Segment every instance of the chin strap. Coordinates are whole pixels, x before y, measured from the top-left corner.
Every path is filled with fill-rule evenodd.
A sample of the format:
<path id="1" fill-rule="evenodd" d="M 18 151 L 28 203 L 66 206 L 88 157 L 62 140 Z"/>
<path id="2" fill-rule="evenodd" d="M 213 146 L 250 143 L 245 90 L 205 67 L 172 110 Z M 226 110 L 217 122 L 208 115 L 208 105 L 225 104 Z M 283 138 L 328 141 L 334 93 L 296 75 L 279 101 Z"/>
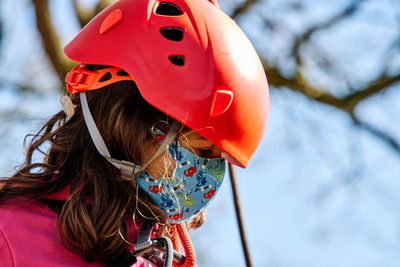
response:
<path id="1" fill-rule="evenodd" d="M 132 180 L 135 175 L 142 171 L 154 160 L 165 152 L 169 146 L 177 136 L 180 124 L 176 122 L 173 123 L 169 130 L 164 142 L 160 146 L 157 150 L 152 156 L 150 160 L 148 161 L 142 166 L 128 161 L 115 159 L 111 157 L 110 153 L 98 129 L 91 113 L 87 100 L 86 93 L 84 92 L 79 93 L 80 97 L 82 110 L 85 122 L 92 140 L 96 148 L 100 154 L 114 166 L 121 171 L 121 178 L 128 180 Z"/>
<path id="2" fill-rule="evenodd" d="M 81 105 L 84 118 L 87 127 L 92 140 L 95 146 L 99 153 L 113 165 L 121 171 L 121 177 L 125 179 L 129 179 L 141 167 L 129 161 L 119 160 L 112 158 L 106 145 L 97 127 L 89 108 L 87 100 L 86 93 L 81 91 L 80 95 Z"/>

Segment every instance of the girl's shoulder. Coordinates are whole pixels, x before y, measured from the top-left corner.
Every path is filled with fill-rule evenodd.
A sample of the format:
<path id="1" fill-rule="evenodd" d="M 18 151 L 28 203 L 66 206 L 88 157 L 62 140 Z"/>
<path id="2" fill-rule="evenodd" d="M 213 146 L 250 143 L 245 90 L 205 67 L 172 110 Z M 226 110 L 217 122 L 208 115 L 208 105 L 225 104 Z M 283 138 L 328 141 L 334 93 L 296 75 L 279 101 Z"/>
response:
<path id="1" fill-rule="evenodd" d="M 105 265 L 97 263 L 88 263 L 84 261 L 79 253 L 74 253 L 66 249 L 59 240 L 57 232 L 57 214 L 50 208 L 39 200 L 30 199 L 25 197 L 20 197 L 0 203 L 0 266 L 5 267 L 34 266 L 70 267 L 74 266 L 85 267 L 104 267 Z M 139 256 L 137 263 L 131 267 L 144 267 L 142 266 L 157 267 Z M 138 229 L 132 229 L 137 231 Z"/>
<path id="2" fill-rule="evenodd" d="M 79 254 L 68 251 L 62 244 L 59 239 L 57 233 L 57 214 L 44 204 L 39 201 L 23 197 L 19 197 L 0 204 L 0 266 L 8 267 L 11 266 L 52 266 L 56 267 L 77 266 L 105 266 L 96 263 L 90 264 L 84 261 Z"/>

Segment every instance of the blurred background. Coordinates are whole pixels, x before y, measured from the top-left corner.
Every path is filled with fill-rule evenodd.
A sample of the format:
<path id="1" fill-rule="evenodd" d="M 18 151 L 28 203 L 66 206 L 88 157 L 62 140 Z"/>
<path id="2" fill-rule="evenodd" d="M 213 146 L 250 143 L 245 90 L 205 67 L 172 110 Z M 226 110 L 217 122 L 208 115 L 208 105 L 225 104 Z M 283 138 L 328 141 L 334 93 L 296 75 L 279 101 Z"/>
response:
<path id="1" fill-rule="evenodd" d="M 262 59 L 271 89 L 271 106 L 269 124 L 262 143 L 246 170 L 237 169 L 239 190 L 250 250 L 254 266 L 277 267 L 355 267 L 384 267 L 399 266 L 400 258 L 400 0 L 220 0 L 221 8 L 235 20 L 250 38 Z M 96 0 L 0 0 L 0 178 L 10 175 L 24 159 L 23 139 L 26 134 L 35 132 L 51 115 L 59 110 L 58 94 L 64 90 L 63 80 L 66 73 L 75 63 L 68 61 L 62 53 L 62 47 L 94 16 L 112 1 Z M 221 191 L 209 208 L 207 222 L 201 229 L 191 232 L 198 256 L 198 266 L 245 266 L 235 219 L 229 179 L 226 179 Z"/>

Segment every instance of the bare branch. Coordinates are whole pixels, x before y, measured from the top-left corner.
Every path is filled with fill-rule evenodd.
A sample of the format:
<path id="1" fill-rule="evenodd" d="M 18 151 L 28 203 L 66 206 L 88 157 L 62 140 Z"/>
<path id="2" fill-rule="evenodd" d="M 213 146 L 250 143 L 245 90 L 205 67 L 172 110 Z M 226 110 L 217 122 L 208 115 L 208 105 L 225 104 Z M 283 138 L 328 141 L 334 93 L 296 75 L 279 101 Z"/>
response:
<path id="1" fill-rule="evenodd" d="M 92 18 L 99 13 L 109 5 L 114 2 L 116 1 L 114 0 L 99 0 L 97 5 L 96 6 L 95 10 L 94 8 L 94 13 Z"/>
<path id="2" fill-rule="evenodd" d="M 330 94 L 321 90 L 314 88 L 310 85 L 302 78 L 299 73 L 295 79 L 290 79 L 283 76 L 278 69 L 268 66 L 264 62 L 264 68 L 267 75 L 269 84 L 277 87 L 281 87 L 283 86 L 293 90 L 299 92 L 312 99 L 329 105 L 334 106 L 347 112 L 352 112 L 346 109 L 341 100 Z"/>
<path id="3" fill-rule="evenodd" d="M 82 28 L 92 19 L 105 8 L 110 4 L 114 1 L 112 0 L 99 0 L 95 8 L 91 11 L 86 11 L 81 8 L 78 2 L 78 0 L 73 0 L 74 9 L 81 27 Z"/>
<path id="4" fill-rule="evenodd" d="M 291 54 L 296 58 L 297 65 L 298 64 L 300 64 L 300 58 L 299 54 L 300 46 L 308 41 L 314 33 L 328 28 L 343 20 L 344 19 L 350 18 L 357 10 L 360 5 L 364 0 L 353 0 L 342 12 L 329 19 L 329 20 L 323 23 L 320 23 L 310 28 L 304 33 L 296 38 L 296 40 L 293 46 Z"/>
<path id="5" fill-rule="evenodd" d="M 77 17 L 80 25 L 82 29 L 90 20 L 91 15 L 92 16 L 90 12 L 85 12 L 79 5 L 78 0 L 73 0 L 73 4 L 75 11 Z"/>
<path id="6" fill-rule="evenodd" d="M 269 66 L 265 60 L 263 62 L 265 70 L 268 76 L 269 84 L 278 87 L 286 87 L 294 91 L 299 92 L 308 97 L 319 102 L 324 103 L 342 110 L 348 113 L 356 124 L 361 128 L 367 131 L 385 143 L 400 155 L 400 144 L 393 137 L 381 130 L 370 124 L 363 122 L 354 115 L 354 110 L 357 104 L 369 97 L 370 97 L 396 84 L 400 81 L 400 75 L 389 77 L 385 74 L 383 74 L 374 81 L 372 81 L 368 87 L 350 94 L 342 98 L 338 98 L 324 91 L 316 89 L 310 85 L 304 80 L 299 70 L 295 78 L 291 79 L 284 77 L 278 69 Z"/>
<path id="7" fill-rule="evenodd" d="M 4 33 L 3 28 L 3 24 L 1 16 L 0 19 L 0 50 L 2 46 L 2 41 Z"/>
<path id="8" fill-rule="evenodd" d="M 323 90 L 315 88 L 308 83 L 302 76 L 300 71 L 298 70 L 294 78 L 287 78 L 276 68 L 269 66 L 266 60 L 262 60 L 269 84 L 278 87 L 284 86 L 294 91 L 299 92 L 308 97 L 319 102 L 330 105 L 347 112 L 352 115 L 357 104 L 365 99 L 378 93 L 399 82 L 400 82 L 400 75 L 389 77 L 385 74 L 383 74 L 375 80 L 370 82 L 368 86 L 363 89 L 359 90 L 341 98 L 336 97 L 329 93 Z"/>
<path id="9" fill-rule="evenodd" d="M 392 137 L 388 134 L 384 132 L 370 124 L 363 122 L 353 115 L 352 118 L 355 123 L 363 129 L 364 129 L 376 137 L 384 142 L 396 152 L 400 155 L 400 144 Z"/>
<path id="10" fill-rule="evenodd" d="M 54 68 L 58 75 L 61 82 L 63 82 L 66 73 L 69 68 L 70 62 L 63 54 L 59 38 L 55 30 L 50 17 L 49 9 L 47 0 L 32 0 L 35 10 L 37 27 L 42 39 L 43 45 L 46 52 Z"/>
<path id="11" fill-rule="evenodd" d="M 392 77 L 387 76 L 386 74 L 382 74 L 380 77 L 375 80 L 371 82 L 369 86 L 361 90 L 359 90 L 343 98 L 343 100 L 346 104 L 351 110 L 355 110 L 354 109 L 358 103 L 365 99 L 378 93 L 399 82 L 400 82 L 400 74 L 396 76 Z"/>
<path id="12" fill-rule="evenodd" d="M 257 0 L 246 0 L 245 2 L 235 8 L 231 16 L 232 19 L 234 19 L 240 15 L 244 13 L 252 6 L 259 1 Z"/>

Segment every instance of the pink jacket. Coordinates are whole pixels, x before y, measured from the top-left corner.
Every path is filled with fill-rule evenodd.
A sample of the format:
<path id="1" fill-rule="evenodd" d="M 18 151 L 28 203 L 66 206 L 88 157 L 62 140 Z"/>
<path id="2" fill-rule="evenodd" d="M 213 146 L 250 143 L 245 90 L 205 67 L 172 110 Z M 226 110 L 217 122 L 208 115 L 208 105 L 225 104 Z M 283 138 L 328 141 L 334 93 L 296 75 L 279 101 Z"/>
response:
<path id="1" fill-rule="evenodd" d="M 56 229 L 57 223 L 57 214 L 43 203 L 32 199 L 21 197 L 0 204 L 0 267 L 70 267 L 74 266 L 89 267 L 100 267 L 105 265 L 98 263 L 88 263 L 82 259 L 80 254 L 68 251 L 61 243 L 58 238 Z M 146 260 L 139 257 L 137 263 L 133 265 L 134 267 L 155 266 Z M 59 200 L 65 199 L 66 190 L 64 190 L 59 193 L 53 195 L 48 198 Z M 136 240 L 138 229 L 134 225 L 134 231 L 131 231 L 131 240 Z"/>

